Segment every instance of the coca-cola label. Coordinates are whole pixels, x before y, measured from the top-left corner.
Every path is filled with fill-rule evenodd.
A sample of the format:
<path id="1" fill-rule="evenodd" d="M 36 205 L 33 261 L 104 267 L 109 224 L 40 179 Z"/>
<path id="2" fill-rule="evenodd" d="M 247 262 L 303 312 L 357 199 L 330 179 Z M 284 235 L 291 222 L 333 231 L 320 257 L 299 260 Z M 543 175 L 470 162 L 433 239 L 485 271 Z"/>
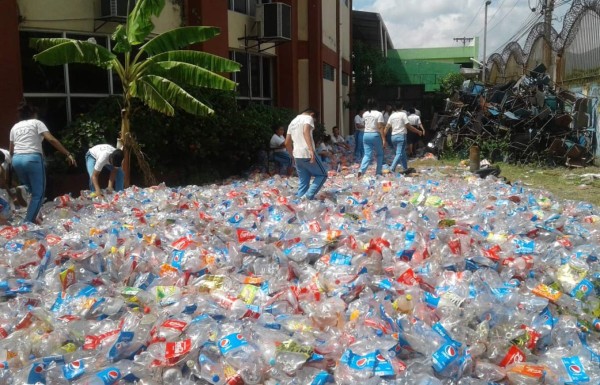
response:
<path id="1" fill-rule="evenodd" d="M 185 340 L 176 342 L 167 342 L 165 348 L 165 359 L 171 359 L 180 357 L 188 353 L 191 349 L 192 344 L 190 338 Z"/>
<path id="2" fill-rule="evenodd" d="M 218 346 L 222 355 L 225 356 L 229 352 L 240 347 L 247 345 L 247 342 L 241 333 L 233 333 L 223 337 L 218 340 Z"/>
<path id="3" fill-rule="evenodd" d="M 525 355 L 517 346 L 513 345 L 512 345 L 510 349 L 508 351 L 506 355 L 500 363 L 499 366 L 504 367 L 505 367 L 512 364 L 519 363 L 527 361 Z"/>
<path id="4" fill-rule="evenodd" d="M 100 335 L 89 335 L 85 336 L 84 344 L 83 346 L 83 350 L 95 350 L 101 343 L 109 338 L 114 336 L 120 333 L 120 329 L 117 329 L 104 333 Z"/>
<path id="5" fill-rule="evenodd" d="M 257 237 L 249 231 L 244 229 L 237 229 L 237 234 L 238 242 L 240 243 L 248 241 L 253 240 Z"/>
<path id="6" fill-rule="evenodd" d="M 179 331 L 182 332 L 188 324 L 184 321 L 174 320 L 166 320 L 160 327 L 174 329 Z"/>

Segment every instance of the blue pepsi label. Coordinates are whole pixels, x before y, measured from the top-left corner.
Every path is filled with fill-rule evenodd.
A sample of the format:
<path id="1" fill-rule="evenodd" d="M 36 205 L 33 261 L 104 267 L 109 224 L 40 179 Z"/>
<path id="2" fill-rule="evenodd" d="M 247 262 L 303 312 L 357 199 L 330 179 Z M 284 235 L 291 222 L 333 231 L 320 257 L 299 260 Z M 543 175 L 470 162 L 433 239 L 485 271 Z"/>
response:
<path id="1" fill-rule="evenodd" d="M 133 341 L 134 336 L 134 332 L 126 331 L 121 331 L 117 339 L 111 348 L 108 353 L 108 357 L 111 359 L 117 358 L 123 350 L 124 350 L 129 346 L 129 342 Z"/>
<path id="2" fill-rule="evenodd" d="M 355 370 L 362 371 L 373 371 L 375 367 L 375 361 L 376 359 L 374 354 L 360 355 L 355 354 L 348 348 L 343 354 L 340 359 L 340 363 L 344 364 L 351 368 Z"/>
<path id="3" fill-rule="evenodd" d="M 428 292 L 424 292 L 424 302 L 429 306 L 435 308 L 437 308 L 440 300 L 440 298 Z"/>
<path id="4" fill-rule="evenodd" d="M 588 297 L 594 290 L 594 286 L 589 280 L 585 279 L 583 279 L 571 292 L 570 294 L 571 296 L 579 299 L 583 299 Z"/>
<path id="5" fill-rule="evenodd" d="M 110 367 L 95 373 L 95 377 L 99 378 L 103 383 L 105 385 L 112 385 L 114 384 L 121 379 L 121 373 L 119 369 L 115 367 Z"/>
<path id="6" fill-rule="evenodd" d="M 64 365 L 62 369 L 65 379 L 71 381 L 76 379 L 82 376 L 86 371 L 85 362 L 82 358 L 77 360 L 73 361 L 68 364 Z"/>
<path id="7" fill-rule="evenodd" d="M 590 378 L 586 373 L 580 360 L 578 356 L 573 356 L 571 357 L 567 357 L 561 358 L 563 364 L 565 368 L 567 373 L 571 380 L 570 382 L 566 382 L 566 384 L 573 384 L 584 383 L 589 382 Z"/>
<path id="8" fill-rule="evenodd" d="M 185 251 L 181 250 L 173 250 L 172 255 L 171 262 L 171 266 L 175 267 L 176 269 L 181 270 L 181 266 L 185 261 Z"/>
<path id="9" fill-rule="evenodd" d="M 232 333 L 218 340 L 218 344 L 221 354 L 225 356 L 229 352 L 234 349 L 247 345 L 247 342 L 241 333 Z"/>
<path id="10" fill-rule="evenodd" d="M 515 239 L 514 242 L 516 247 L 515 252 L 515 253 L 520 254 L 529 254 L 534 253 L 535 249 L 535 241 L 531 240 Z"/>
<path id="11" fill-rule="evenodd" d="M 442 372 L 451 364 L 457 359 L 459 354 L 458 349 L 454 344 L 450 343 L 446 343 L 440 347 L 437 351 L 432 354 L 433 368 L 436 372 Z"/>
<path id="12" fill-rule="evenodd" d="M 334 383 L 334 380 L 332 375 L 325 371 L 320 371 L 311 382 L 310 385 L 324 385 L 330 383 Z"/>
<path id="13" fill-rule="evenodd" d="M 393 367 L 389 361 L 378 351 L 371 354 L 375 354 L 375 362 L 374 375 L 382 377 L 391 376 L 395 375 Z"/>
<path id="14" fill-rule="evenodd" d="M 45 369 L 46 364 L 42 362 L 37 362 L 32 364 L 31 368 L 28 374 L 27 381 L 28 384 L 46 384 Z"/>
<path id="15" fill-rule="evenodd" d="M 352 257 L 351 255 L 342 254 L 340 253 L 335 252 L 331 253 L 329 262 L 333 265 L 349 266 L 351 265 Z"/>

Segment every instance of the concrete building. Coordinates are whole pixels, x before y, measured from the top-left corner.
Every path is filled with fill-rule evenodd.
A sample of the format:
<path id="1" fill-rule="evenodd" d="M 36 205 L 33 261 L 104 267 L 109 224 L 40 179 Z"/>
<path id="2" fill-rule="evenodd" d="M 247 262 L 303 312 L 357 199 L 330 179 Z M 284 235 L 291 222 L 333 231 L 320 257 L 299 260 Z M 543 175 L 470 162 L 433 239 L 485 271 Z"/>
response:
<path id="1" fill-rule="evenodd" d="M 238 100 L 240 104 L 261 103 L 300 111 L 310 106 L 320 111 L 320 120 L 328 130 L 336 124 L 348 133 L 349 112 L 343 107 L 350 90 L 351 16 L 352 0 L 281 0 L 277 2 L 269 0 L 166 0 L 166 5 L 160 17 L 155 20 L 155 32 L 159 33 L 184 25 L 205 25 L 221 27 L 221 35 L 195 48 L 240 62 L 243 66 L 242 71 L 233 75 L 238 85 Z M 16 108 L 24 97 L 41 108 L 41 116 L 53 132 L 58 132 L 79 114 L 85 112 L 100 99 L 120 92 L 120 85 L 111 72 L 84 65 L 68 65 L 56 67 L 44 67 L 32 60 L 33 51 L 27 46 L 30 37 L 66 37 L 86 40 L 91 39 L 110 49 L 112 43 L 110 37 L 116 26 L 124 21 L 128 0 L 6 0 L 0 2 L 0 29 L 3 51 L 0 75 L 2 102 L 0 106 L 0 146 L 7 147 L 9 129 L 16 120 Z"/>

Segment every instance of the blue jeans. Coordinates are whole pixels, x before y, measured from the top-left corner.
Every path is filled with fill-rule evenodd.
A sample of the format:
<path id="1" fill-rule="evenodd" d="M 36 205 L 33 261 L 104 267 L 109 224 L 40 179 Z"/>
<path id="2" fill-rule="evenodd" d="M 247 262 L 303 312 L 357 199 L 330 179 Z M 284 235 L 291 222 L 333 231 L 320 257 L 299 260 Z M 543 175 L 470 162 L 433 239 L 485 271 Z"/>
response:
<path id="1" fill-rule="evenodd" d="M 368 132 L 364 134 L 363 143 L 364 141 L 364 151 L 365 151 L 360 168 L 360 172 L 363 174 L 365 173 L 367 168 L 370 164 L 372 160 L 374 150 L 376 152 L 377 158 L 376 174 L 381 176 L 384 155 L 383 150 L 383 143 L 379 132 Z"/>
<path id="2" fill-rule="evenodd" d="M 289 155 L 286 151 L 275 151 L 272 153 L 274 162 L 278 164 L 279 168 L 279 174 L 284 175 L 288 174 L 287 173 L 288 168 L 291 167 L 292 161 L 291 162 L 291 157 Z"/>
<path id="3" fill-rule="evenodd" d="M 26 186 L 27 190 L 31 193 L 31 200 L 28 205 L 28 207 L 24 221 L 34 223 L 42 207 L 46 183 L 45 166 L 42 154 L 38 153 L 31 153 L 27 154 L 15 154 L 12 159 L 12 164 L 21 184 Z"/>
<path id="4" fill-rule="evenodd" d="M 315 157 L 315 163 L 310 163 L 310 158 L 295 158 L 297 172 L 299 179 L 299 184 L 296 196 L 299 197 L 306 195 L 308 199 L 312 200 L 318 192 L 321 189 L 327 178 L 327 170 L 317 155 Z M 311 177 L 315 177 L 311 185 L 310 182 Z"/>
<path id="5" fill-rule="evenodd" d="M 85 156 L 87 172 L 90 178 L 89 182 L 89 186 L 91 191 L 95 191 L 91 178 L 94 171 L 94 167 L 96 163 L 96 159 L 92 156 L 90 152 L 88 151 Z M 116 191 L 122 191 L 124 188 L 124 173 L 122 168 L 117 168 L 117 173 L 116 173 L 114 189 Z M 112 171 L 113 167 L 112 165 L 107 165 L 104 167 L 111 171 Z"/>
<path id="6" fill-rule="evenodd" d="M 392 145 L 396 147 L 396 152 L 395 157 L 392 163 L 390 168 L 392 172 L 394 172 L 399 162 L 405 171 L 408 167 L 407 165 L 406 142 L 406 134 L 398 134 L 396 135 L 392 135 Z"/>
<path id="7" fill-rule="evenodd" d="M 364 156 L 364 147 L 363 142 L 364 130 L 356 130 L 355 133 L 355 153 L 354 151 L 355 159 L 356 161 L 360 161 Z"/>

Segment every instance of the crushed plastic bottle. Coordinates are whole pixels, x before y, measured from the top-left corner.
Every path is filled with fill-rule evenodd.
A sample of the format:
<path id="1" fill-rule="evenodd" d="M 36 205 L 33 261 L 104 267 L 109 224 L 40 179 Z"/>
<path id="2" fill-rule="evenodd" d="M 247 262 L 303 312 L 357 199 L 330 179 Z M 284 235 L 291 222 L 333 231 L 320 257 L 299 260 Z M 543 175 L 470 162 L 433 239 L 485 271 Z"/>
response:
<path id="1" fill-rule="evenodd" d="M 442 175 L 443 169 L 410 176 L 387 173 L 382 177 L 363 176 L 357 184 L 351 168 L 341 162 L 324 187 L 321 201 L 296 200 L 297 181 L 293 178 L 253 178 L 206 186 L 132 188 L 100 198 L 84 193 L 78 198 L 63 196 L 43 206 L 44 225 L 0 227 L 0 384 L 222 384 L 455 384 L 459 385 L 597 383 L 600 379 L 600 265 L 597 254 L 600 241 L 600 214 L 596 207 L 582 202 L 558 201 L 549 194 L 492 177 L 482 179 L 460 174 Z"/>

